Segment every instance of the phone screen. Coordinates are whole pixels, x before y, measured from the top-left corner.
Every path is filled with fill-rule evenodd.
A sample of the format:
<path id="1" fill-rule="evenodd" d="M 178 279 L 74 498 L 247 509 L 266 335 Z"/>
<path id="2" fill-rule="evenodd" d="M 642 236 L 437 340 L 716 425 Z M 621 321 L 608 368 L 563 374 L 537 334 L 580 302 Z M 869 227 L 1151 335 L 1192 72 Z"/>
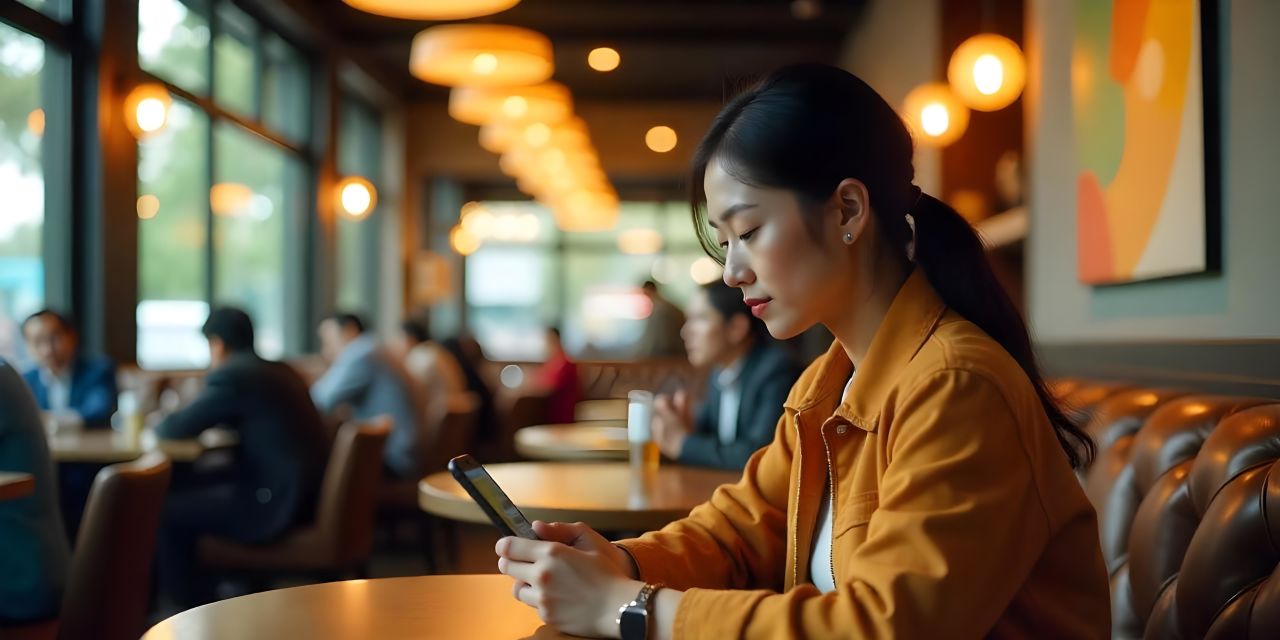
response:
<path id="1" fill-rule="evenodd" d="M 510 530 L 520 537 L 531 539 L 538 539 L 532 528 L 531 524 L 481 465 L 477 465 L 464 471 L 466 477 L 488 505 L 492 508 L 493 513 L 497 515 Z"/>

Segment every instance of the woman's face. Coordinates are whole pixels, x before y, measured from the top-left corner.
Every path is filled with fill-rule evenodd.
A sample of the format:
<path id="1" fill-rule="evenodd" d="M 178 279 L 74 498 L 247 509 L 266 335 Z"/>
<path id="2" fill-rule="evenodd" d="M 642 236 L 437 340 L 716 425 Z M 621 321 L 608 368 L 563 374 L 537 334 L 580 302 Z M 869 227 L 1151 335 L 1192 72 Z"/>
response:
<path id="1" fill-rule="evenodd" d="M 681 333 L 690 363 L 697 367 L 723 366 L 727 357 L 734 352 L 735 348 L 729 325 L 721 314 L 711 304 L 706 291 L 700 288 L 690 301 L 686 309 L 686 320 L 682 328 Z"/>
<path id="2" fill-rule="evenodd" d="M 788 190 L 757 187 L 742 182 L 725 171 L 718 160 L 714 159 L 707 168 L 704 180 L 709 220 L 715 230 L 717 240 L 726 253 L 724 283 L 742 290 L 745 301 L 764 322 L 773 336 L 782 340 L 793 337 L 814 325 L 832 319 L 852 298 L 855 266 L 850 249 L 842 239 L 849 227 L 835 198 L 820 210 L 816 238 L 804 218 L 816 214 L 804 211 L 794 193 Z M 853 230 L 855 239 L 861 233 L 861 228 Z"/>

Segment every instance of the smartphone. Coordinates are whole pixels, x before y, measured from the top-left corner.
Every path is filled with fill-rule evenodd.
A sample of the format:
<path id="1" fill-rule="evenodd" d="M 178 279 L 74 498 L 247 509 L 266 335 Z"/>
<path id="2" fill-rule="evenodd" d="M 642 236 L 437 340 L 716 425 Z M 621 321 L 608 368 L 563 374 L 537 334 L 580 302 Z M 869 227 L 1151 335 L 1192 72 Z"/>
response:
<path id="1" fill-rule="evenodd" d="M 450 460 L 448 467 L 455 479 L 481 508 L 504 536 L 516 536 L 532 540 L 539 540 L 529 521 L 491 477 L 482 465 L 469 454 L 464 454 Z"/>

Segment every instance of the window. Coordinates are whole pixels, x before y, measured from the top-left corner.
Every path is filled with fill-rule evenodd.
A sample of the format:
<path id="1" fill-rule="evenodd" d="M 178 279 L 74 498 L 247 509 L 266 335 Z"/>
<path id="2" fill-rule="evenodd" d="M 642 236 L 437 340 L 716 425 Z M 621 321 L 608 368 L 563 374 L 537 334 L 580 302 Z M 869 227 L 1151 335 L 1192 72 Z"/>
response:
<path id="1" fill-rule="evenodd" d="M 207 95 L 209 88 L 209 44 L 210 36 L 209 21 L 202 14 L 179 0 L 139 0 L 139 28 L 138 45 L 139 63 L 142 69 L 196 94 Z"/>
<path id="2" fill-rule="evenodd" d="M 284 353 L 286 255 L 292 254 L 285 245 L 286 222 L 296 213 L 306 192 L 301 164 L 286 151 L 233 125 L 220 123 L 215 130 L 214 240 L 215 274 L 214 299 L 218 305 L 231 304 L 246 310 L 254 320 L 258 352 L 264 357 L 279 358 Z"/>
<path id="3" fill-rule="evenodd" d="M 257 27 L 253 20 L 242 11 L 229 4 L 219 4 L 217 14 L 217 34 L 213 45 L 214 57 L 214 99 L 224 108 L 246 116 L 256 116 L 255 76 L 253 44 L 257 36 Z"/>
<path id="4" fill-rule="evenodd" d="M 627 357 L 644 330 L 648 306 L 638 288 L 646 279 L 658 282 L 665 297 L 682 306 L 699 286 L 690 272 L 693 263 L 704 255 L 693 232 L 686 203 L 625 202 L 621 205 L 618 226 L 606 232 L 564 233 L 557 229 L 548 210 L 530 202 L 485 202 L 482 207 L 497 217 L 534 213 L 539 219 L 539 238 L 531 243 L 500 242 L 490 238 L 466 260 L 466 297 L 469 328 L 493 358 L 519 360 L 543 358 L 542 330 L 549 324 L 559 324 L 566 348 L 584 358 Z M 619 236 L 633 229 L 653 229 L 662 237 L 662 246 L 656 253 L 636 255 L 620 252 Z"/>
<path id="5" fill-rule="evenodd" d="M 199 331 L 207 315 L 207 220 L 210 202 L 208 155 L 200 150 L 206 149 L 210 125 L 208 116 L 201 110 L 175 99 L 165 131 L 139 144 L 138 190 L 139 240 L 139 303 L 137 311 L 138 334 L 137 357 L 140 365 L 149 368 L 191 368 L 207 366 L 207 346 Z"/>
<path id="6" fill-rule="evenodd" d="M 378 286 L 377 269 L 379 213 L 376 209 L 360 220 L 353 220 L 339 214 L 336 224 L 336 305 L 339 310 L 362 313 L 369 322 L 376 310 Z M 340 118 L 340 132 L 338 150 L 338 171 L 344 175 L 360 175 L 377 185 L 381 174 L 381 125 L 376 110 L 348 96 L 343 102 Z"/>
<path id="7" fill-rule="evenodd" d="M 65 21 L 71 17 L 72 5 L 71 0 L 19 0 L 21 3 L 43 12 L 47 15 L 57 20 Z"/>
<path id="8" fill-rule="evenodd" d="M 299 222 L 311 200 L 309 150 L 302 146 L 309 132 L 310 73 L 306 60 L 297 50 L 231 3 L 221 0 L 140 0 L 138 50 L 142 68 L 190 92 L 212 96 L 214 107 L 187 103 L 176 97 L 166 131 L 139 144 L 139 249 L 138 362 L 147 369 L 204 367 L 208 360 L 207 346 L 199 331 L 212 305 L 233 305 L 247 310 L 255 324 L 258 352 L 269 359 L 282 357 L 299 331 L 288 329 L 303 316 L 285 302 L 301 283 L 302 239 Z"/>
<path id="9" fill-rule="evenodd" d="M 18 323 L 44 304 L 43 238 L 45 211 L 45 185 L 42 164 L 42 147 L 46 125 L 46 116 L 42 101 L 45 61 L 45 46 L 40 40 L 0 22 L 0 192 L 4 199 L 4 208 L 0 218 L 0 356 L 24 365 L 26 361 Z"/>

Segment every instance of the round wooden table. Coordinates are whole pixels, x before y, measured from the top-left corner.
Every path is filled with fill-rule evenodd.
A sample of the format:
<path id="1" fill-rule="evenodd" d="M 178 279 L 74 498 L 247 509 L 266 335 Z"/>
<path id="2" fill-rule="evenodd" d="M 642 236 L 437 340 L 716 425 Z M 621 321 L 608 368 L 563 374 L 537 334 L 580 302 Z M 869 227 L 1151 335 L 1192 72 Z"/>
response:
<path id="1" fill-rule="evenodd" d="M 17 499 L 25 497 L 31 494 L 34 490 L 35 484 L 33 475 L 28 473 L 10 472 L 0 472 L 0 501 Z"/>
<path id="2" fill-rule="evenodd" d="M 685 516 L 696 506 L 706 501 L 719 485 L 737 482 L 741 474 L 737 472 L 664 464 L 654 473 L 633 474 L 627 462 L 525 462 L 485 465 L 495 481 L 530 520 L 561 522 L 581 521 L 598 530 L 613 531 L 645 531 L 658 529 Z M 419 484 L 419 504 L 424 511 L 455 520 L 486 524 L 490 522 L 448 471 L 428 475 Z"/>
<path id="3" fill-rule="evenodd" d="M 130 443 L 125 434 L 107 429 L 96 429 L 54 434 L 47 439 L 52 459 L 57 462 L 111 464 L 135 460 L 147 451 L 158 450 L 163 452 L 176 462 L 190 462 L 195 460 L 207 450 L 236 445 L 235 432 L 215 430 L 206 431 L 200 438 L 186 439 L 157 439 L 152 432 L 144 432 L 138 443 Z"/>
<path id="4" fill-rule="evenodd" d="M 522 457 L 546 460 L 627 460 L 629 450 L 625 421 L 594 421 L 559 424 L 539 425 L 520 428 L 515 434 L 515 449 Z"/>
<path id="5" fill-rule="evenodd" d="M 225 600 L 182 612 L 152 627 L 142 640 L 195 640 L 233 638 L 240 640 L 274 640 L 278 638 L 305 638 L 309 640 L 387 639 L 459 639 L 512 640 L 523 637 L 544 640 L 571 638 L 543 625 L 535 610 L 513 599 L 511 577 L 496 575 L 456 575 L 343 581 L 269 591 Z"/>
<path id="6" fill-rule="evenodd" d="M 619 399 L 611 398 L 609 399 L 587 400 L 579 401 L 575 406 L 574 415 L 576 421 L 606 420 L 626 420 L 628 411 L 628 400 L 624 398 Z"/>

